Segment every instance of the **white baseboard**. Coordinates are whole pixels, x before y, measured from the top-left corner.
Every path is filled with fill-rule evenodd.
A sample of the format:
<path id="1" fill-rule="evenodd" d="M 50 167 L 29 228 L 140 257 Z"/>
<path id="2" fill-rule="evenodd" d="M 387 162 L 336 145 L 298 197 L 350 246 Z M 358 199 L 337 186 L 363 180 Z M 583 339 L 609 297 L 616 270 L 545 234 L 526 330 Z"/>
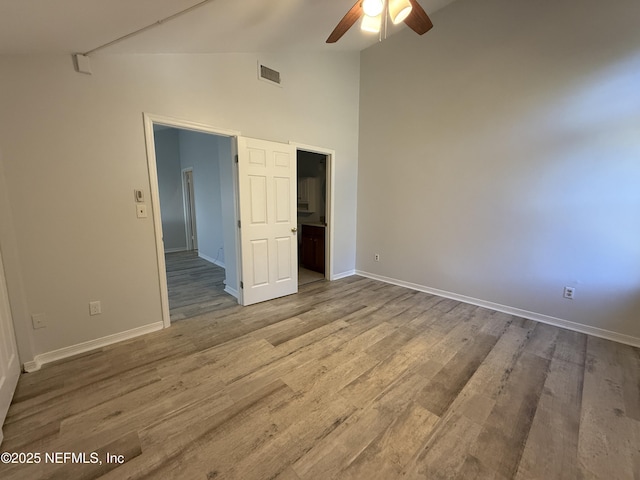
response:
<path id="1" fill-rule="evenodd" d="M 423 292 L 443 297 L 505 313 L 578 332 L 640 348 L 640 338 L 620 333 L 578 323 L 546 315 L 475 298 L 449 292 L 413 283 L 395 279 L 367 272 L 356 270 L 356 274 L 369 278 Z"/>
<path id="2" fill-rule="evenodd" d="M 198 256 L 203 259 L 218 266 L 222 268 L 226 268 L 224 263 L 207 255 L 198 252 Z"/>
<path id="3" fill-rule="evenodd" d="M 356 274 L 356 270 L 350 270 L 348 271 L 336 274 L 333 275 L 330 280 L 333 281 L 352 276 Z"/>
<path id="4" fill-rule="evenodd" d="M 95 349 L 140 336 L 149 333 L 160 330 L 165 327 L 162 321 L 147 325 L 104 337 L 74 345 L 42 354 L 36 355 L 33 361 L 24 363 L 24 371 L 28 373 L 36 371 L 40 369 L 42 365 L 48 363 L 66 358 Z"/>
<path id="5" fill-rule="evenodd" d="M 166 248 L 164 249 L 164 253 L 175 253 L 188 251 L 189 250 L 185 247 L 180 247 L 176 248 Z"/>
<path id="6" fill-rule="evenodd" d="M 229 294 L 233 296 L 237 299 L 239 295 L 238 291 L 235 289 L 234 289 L 228 285 L 226 285 L 224 291 Z"/>

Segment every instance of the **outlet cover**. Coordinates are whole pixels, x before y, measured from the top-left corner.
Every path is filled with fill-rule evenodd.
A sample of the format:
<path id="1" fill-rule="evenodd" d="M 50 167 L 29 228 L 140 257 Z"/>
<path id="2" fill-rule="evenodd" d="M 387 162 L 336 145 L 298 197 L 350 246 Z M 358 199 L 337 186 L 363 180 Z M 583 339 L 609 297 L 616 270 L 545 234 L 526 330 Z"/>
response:
<path id="1" fill-rule="evenodd" d="M 136 204 L 136 212 L 137 218 L 147 218 L 147 210 L 146 205 L 142 204 L 138 204 L 137 206 Z"/>
<path id="2" fill-rule="evenodd" d="M 34 329 L 38 329 L 46 327 L 46 316 L 43 312 L 38 314 L 32 314 L 32 324 Z"/>
<path id="3" fill-rule="evenodd" d="M 564 287 L 564 290 L 563 297 L 567 299 L 574 299 L 575 295 L 575 289 L 574 287 L 570 287 L 566 286 L 568 287 Z"/>
<path id="4" fill-rule="evenodd" d="M 92 316 L 101 314 L 101 302 L 99 301 L 93 301 L 89 303 L 90 315 Z"/>

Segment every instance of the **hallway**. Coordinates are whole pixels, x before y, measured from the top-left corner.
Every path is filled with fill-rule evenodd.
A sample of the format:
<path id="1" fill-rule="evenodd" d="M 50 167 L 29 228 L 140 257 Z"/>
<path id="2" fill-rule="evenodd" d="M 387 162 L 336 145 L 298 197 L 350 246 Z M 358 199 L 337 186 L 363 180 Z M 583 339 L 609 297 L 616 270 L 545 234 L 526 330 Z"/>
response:
<path id="1" fill-rule="evenodd" d="M 171 320 L 172 322 L 228 307 L 237 304 L 236 298 L 224 291 L 225 269 L 199 257 L 196 250 L 165 254 Z"/>

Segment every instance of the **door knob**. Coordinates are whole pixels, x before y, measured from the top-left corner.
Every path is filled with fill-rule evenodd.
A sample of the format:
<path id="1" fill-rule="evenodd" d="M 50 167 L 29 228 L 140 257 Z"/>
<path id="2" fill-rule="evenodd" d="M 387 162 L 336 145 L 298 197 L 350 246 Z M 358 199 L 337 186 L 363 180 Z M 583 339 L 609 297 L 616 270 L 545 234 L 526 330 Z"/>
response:
<path id="1" fill-rule="evenodd" d="M 292 227 L 294 228 L 291 228 L 291 232 L 295 233 L 297 232 L 297 228 L 296 227 Z"/>

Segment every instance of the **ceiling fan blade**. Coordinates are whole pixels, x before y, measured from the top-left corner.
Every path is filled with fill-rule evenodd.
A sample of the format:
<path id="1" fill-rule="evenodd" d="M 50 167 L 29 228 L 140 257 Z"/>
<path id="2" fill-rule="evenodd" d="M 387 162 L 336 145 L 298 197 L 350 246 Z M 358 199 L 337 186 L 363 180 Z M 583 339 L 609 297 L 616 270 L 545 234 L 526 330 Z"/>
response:
<path id="1" fill-rule="evenodd" d="M 433 25 L 430 19 L 422 7 L 418 3 L 416 0 L 409 0 L 412 5 L 412 10 L 408 17 L 403 21 L 406 25 L 420 35 L 422 35 L 431 29 Z"/>
<path id="2" fill-rule="evenodd" d="M 326 41 L 326 43 L 334 43 L 342 37 L 357 20 L 361 17 L 363 13 L 362 6 L 362 0 L 358 0 L 355 4 L 347 13 L 338 24 L 333 31 Z"/>

